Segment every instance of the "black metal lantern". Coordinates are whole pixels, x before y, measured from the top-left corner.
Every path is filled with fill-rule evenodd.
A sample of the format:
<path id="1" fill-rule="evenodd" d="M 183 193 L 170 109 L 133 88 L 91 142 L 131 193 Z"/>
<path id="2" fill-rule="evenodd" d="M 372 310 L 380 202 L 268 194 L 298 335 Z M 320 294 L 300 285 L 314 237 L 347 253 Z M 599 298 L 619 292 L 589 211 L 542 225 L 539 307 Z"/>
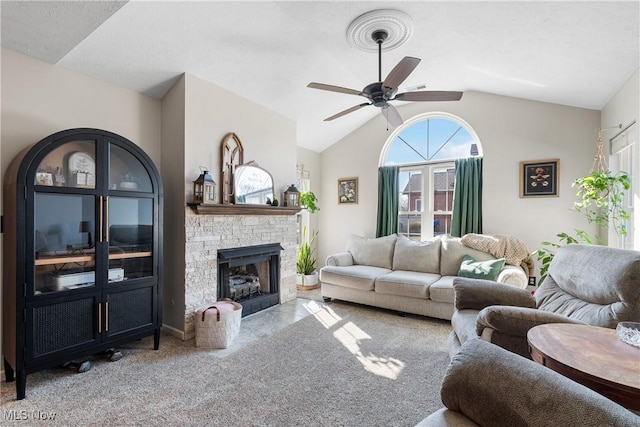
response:
<path id="1" fill-rule="evenodd" d="M 215 182 L 207 170 L 203 170 L 199 177 L 193 182 L 194 186 L 193 188 L 194 194 L 194 203 L 205 204 L 215 204 Z"/>
<path id="2" fill-rule="evenodd" d="M 299 207 L 300 203 L 300 193 L 293 183 L 284 193 L 284 207 Z"/>

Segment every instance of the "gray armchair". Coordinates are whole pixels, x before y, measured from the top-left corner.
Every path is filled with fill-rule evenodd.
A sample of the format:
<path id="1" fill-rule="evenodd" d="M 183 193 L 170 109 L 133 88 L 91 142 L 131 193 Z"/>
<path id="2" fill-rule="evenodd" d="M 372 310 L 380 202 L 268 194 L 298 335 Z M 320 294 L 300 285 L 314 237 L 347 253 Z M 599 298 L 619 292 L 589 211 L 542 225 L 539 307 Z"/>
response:
<path id="1" fill-rule="evenodd" d="M 479 338 L 493 343 L 530 359 L 526 337 L 528 330 L 537 325 L 548 323 L 580 323 L 614 329 L 619 321 L 640 321 L 640 251 L 624 250 L 602 246 L 571 244 L 559 249 L 550 264 L 547 277 L 533 296 L 527 291 L 484 280 L 460 278 L 454 279 L 455 311 L 452 318 L 453 331 L 449 338 L 449 352 L 452 357 L 464 342 L 471 338 Z"/>
<path id="2" fill-rule="evenodd" d="M 543 366 L 478 339 L 468 341 L 452 359 L 441 386 L 441 398 L 445 407 L 437 411 L 419 423 L 416 427 L 462 427 L 471 426 L 514 427 L 518 426 L 535 427 L 558 426 L 566 427 L 637 426 L 640 418 L 630 411 L 601 395 Z"/>

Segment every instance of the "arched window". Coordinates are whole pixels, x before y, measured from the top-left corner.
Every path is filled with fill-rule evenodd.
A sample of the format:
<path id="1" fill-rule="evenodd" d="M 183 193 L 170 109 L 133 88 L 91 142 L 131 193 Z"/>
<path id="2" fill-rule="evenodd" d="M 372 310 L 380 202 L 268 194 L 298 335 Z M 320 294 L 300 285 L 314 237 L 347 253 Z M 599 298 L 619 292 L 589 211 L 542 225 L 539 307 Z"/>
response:
<path id="1" fill-rule="evenodd" d="M 416 240 L 425 240 L 435 235 L 449 233 L 451 229 L 451 221 L 455 180 L 455 159 L 482 155 L 482 148 L 476 134 L 468 124 L 457 116 L 445 113 L 425 113 L 412 118 L 396 129 L 387 141 L 381 154 L 380 166 L 400 165 L 399 182 L 399 194 L 398 233 Z"/>

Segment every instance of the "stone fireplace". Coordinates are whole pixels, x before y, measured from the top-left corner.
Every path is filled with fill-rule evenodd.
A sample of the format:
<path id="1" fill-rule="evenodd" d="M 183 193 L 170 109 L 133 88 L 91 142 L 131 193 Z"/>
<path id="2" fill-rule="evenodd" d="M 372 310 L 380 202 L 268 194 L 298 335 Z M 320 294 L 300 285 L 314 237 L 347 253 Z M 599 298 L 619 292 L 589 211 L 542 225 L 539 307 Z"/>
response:
<path id="1" fill-rule="evenodd" d="M 187 207 L 185 211 L 185 322 L 183 339 L 187 340 L 195 337 L 194 313 L 196 309 L 202 305 L 214 302 L 224 296 L 219 296 L 218 279 L 219 251 L 225 256 L 225 251 L 252 246 L 271 245 L 279 245 L 279 280 L 275 278 L 278 290 L 276 295 L 268 298 L 277 300 L 276 304 L 280 304 L 296 298 L 295 267 L 297 244 L 297 217 L 294 212 L 287 212 L 287 208 L 263 208 L 254 210 L 244 214 L 244 210 L 233 206 L 227 207 L 221 205 L 206 213 Z"/>

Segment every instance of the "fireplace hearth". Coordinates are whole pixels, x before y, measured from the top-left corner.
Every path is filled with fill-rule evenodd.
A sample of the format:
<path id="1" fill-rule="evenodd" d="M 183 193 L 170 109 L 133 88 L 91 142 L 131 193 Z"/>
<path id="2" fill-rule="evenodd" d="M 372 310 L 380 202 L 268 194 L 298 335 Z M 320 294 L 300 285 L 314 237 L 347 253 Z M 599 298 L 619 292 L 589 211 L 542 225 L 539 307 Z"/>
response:
<path id="1" fill-rule="evenodd" d="M 218 299 L 229 298 L 243 305 L 243 317 L 276 305 L 280 302 L 279 292 L 280 276 L 280 253 L 283 249 L 279 243 L 275 243 L 218 250 L 217 255 L 218 272 L 217 277 L 217 293 Z"/>

